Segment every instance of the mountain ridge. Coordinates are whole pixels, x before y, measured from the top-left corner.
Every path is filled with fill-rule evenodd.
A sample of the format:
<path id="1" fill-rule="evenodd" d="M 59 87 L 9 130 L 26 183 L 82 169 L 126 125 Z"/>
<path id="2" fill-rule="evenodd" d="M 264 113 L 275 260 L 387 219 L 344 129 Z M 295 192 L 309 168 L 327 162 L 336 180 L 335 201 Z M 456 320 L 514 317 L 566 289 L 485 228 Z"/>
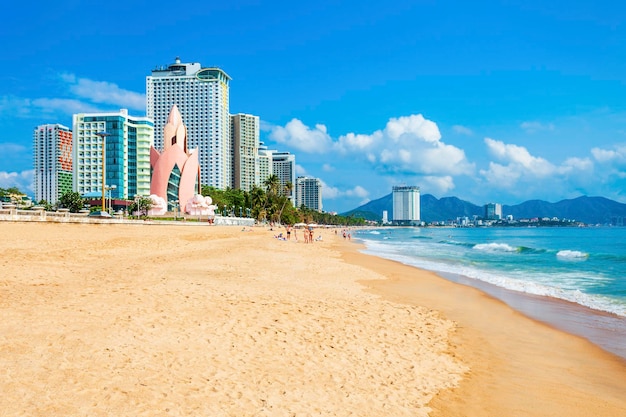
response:
<path id="1" fill-rule="evenodd" d="M 502 205 L 502 217 L 512 215 L 514 219 L 547 217 L 579 221 L 589 224 L 601 224 L 612 223 L 617 218 L 626 218 L 626 205 L 604 197 L 595 197 L 582 196 L 572 199 L 566 199 L 553 203 L 541 200 L 529 200 L 516 205 Z M 439 199 L 430 194 L 420 195 L 420 204 L 421 220 L 428 223 L 432 222 L 454 220 L 458 217 L 484 217 L 484 206 L 479 206 L 455 197 L 444 197 Z M 393 206 L 392 193 L 341 214 L 345 216 L 362 217 L 368 220 L 381 221 L 384 209 L 388 212 L 389 220 L 392 220 Z"/>

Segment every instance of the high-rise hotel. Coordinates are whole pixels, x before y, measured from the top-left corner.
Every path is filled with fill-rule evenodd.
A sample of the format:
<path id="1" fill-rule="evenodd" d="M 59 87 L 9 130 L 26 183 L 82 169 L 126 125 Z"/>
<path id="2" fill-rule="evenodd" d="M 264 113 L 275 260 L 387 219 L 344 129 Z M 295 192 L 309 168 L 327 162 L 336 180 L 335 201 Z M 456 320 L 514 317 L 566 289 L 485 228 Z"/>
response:
<path id="1" fill-rule="evenodd" d="M 201 183 L 221 189 L 234 186 L 233 144 L 230 131 L 231 121 L 229 110 L 229 83 L 231 79 L 225 72 L 218 68 L 202 68 L 200 63 L 184 63 L 177 57 L 174 63 L 167 66 L 154 69 L 146 79 L 147 104 L 146 109 L 147 117 L 154 121 L 155 137 L 155 148 L 159 150 L 163 149 L 163 141 L 161 134 L 172 106 L 176 105 L 181 113 L 183 121 L 187 128 L 188 149 L 199 148 Z"/>
<path id="2" fill-rule="evenodd" d="M 392 190 L 393 210 L 393 223 L 400 225 L 418 225 L 420 222 L 420 189 L 416 186 L 393 186 Z"/>
<path id="3" fill-rule="evenodd" d="M 54 205 L 64 193 L 72 191 L 72 132 L 69 128 L 59 124 L 45 124 L 35 127 L 33 136 L 34 178 L 35 198 L 37 202 L 44 200 Z"/>
<path id="4" fill-rule="evenodd" d="M 125 108 L 116 113 L 73 114 L 73 185 L 73 189 L 82 195 L 102 193 L 103 187 L 110 189 L 111 197 L 118 199 L 132 199 L 135 195 L 148 196 L 150 192 L 150 148 L 154 137 L 153 122 L 145 117 L 131 117 Z M 105 177 L 103 185 L 103 168 Z"/>
<path id="5" fill-rule="evenodd" d="M 259 149 L 260 125 L 258 116 L 246 114 L 231 115 L 231 133 L 234 152 L 234 188 L 240 189 L 246 191 L 251 191 L 255 185 L 260 185 L 259 154 Z"/>

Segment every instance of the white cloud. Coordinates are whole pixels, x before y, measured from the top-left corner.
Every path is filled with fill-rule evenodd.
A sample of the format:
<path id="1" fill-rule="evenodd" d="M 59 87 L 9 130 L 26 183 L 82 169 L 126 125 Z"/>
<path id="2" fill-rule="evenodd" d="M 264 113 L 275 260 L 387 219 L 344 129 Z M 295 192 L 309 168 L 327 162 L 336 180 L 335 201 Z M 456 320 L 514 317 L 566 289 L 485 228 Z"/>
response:
<path id="1" fill-rule="evenodd" d="M 341 190 L 337 187 L 333 187 L 327 184 L 322 180 L 320 180 L 322 184 L 322 197 L 325 199 L 332 200 L 334 199 L 348 197 L 352 198 L 354 197 L 359 198 L 366 201 L 360 204 L 365 204 L 369 199 L 369 193 L 364 187 L 357 185 L 350 189 L 345 190 Z"/>
<path id="2" fill-rule="evenodd" d="M 118 85 L 104 81 L 96 81 L 85 78 L 81 78 L 71 77 L 66 75 L 65 79 L 70 85 L 70 91 L 79 98 L 83 98 L 95 103 L 109 104 L 124 108 L 145 111 L 146 99 L 145 94 L 138 93 L 120 88 Z"/>
<path id="3" fill-rule="evenodd" d="M 485 138 L 484 142 L 487 146 L 489 152 L 497 158 L 504 162 L 508 162 L 507 168 L 513 171 L 522 172 L 533 177 L 545 177 L 555 172 L 556 167 L 546 160 L 542 158 L 532 156 L 525 147 L 509 144 L 489 138 Z"/>
<path id="4" fill-rule="evenodd" d="M 313 129 L 297 119 L 293 119 L 283 127 L 275 126 L 271 128 L 270 138 L 278 143 L 290 146 L 297 150 L 312 153 L 334 153 L 348 157 L 356 163 L 360 160 L 369 164 L 373 169 L 384 174 L 426 177 L 441 190 L 449 190 L 454 187 L 453 175 L 474 175 L 475 166 L 467 160 L 464 150 L 442 142 L 440 132 L 435 122 L 426 119 L 420 114 L 389 119 L 384 128 L 377 130 L 370 134 L 351 132 L 334 139 L 328 135 L 326 125 L 316 125 Z M 326 187 L 325 198 L 335 198 L 339 195 L 348 195 L 344 192 Z"/>
<path id="5" fill-rule="evenodd" d="M 335 168 L 331 165 L 327 163 L 324 163 L 322 167 L 323 171 L 327 172 L 331 172 L 335 170 Z"/>
<path id="6" fill-rule="evenodd" d="M 72 74 L 65 73 L 58 75 L 67 91 L 62 97 L 47 97 L 29 98 L 10 96 L 0 96 L 0 113 L 9 114 L 13 117 L 28 118 L 38 118 L 56 116 L 60 114 L 67 115 L 79 113 L 107 111 L 125 108 L 145 112 L 145 95 L 143 94 L 123 89 L 113 83 L 102 81 L 96 81 L 85 78 L 79 78 Z"/>
<path id="7" fill-rule="evenodd" d="M 473 131 L 471 129 L 461 125 L 456 125 L 452 126 L 452 128 L 453 131 L 458 134 L 469 136 L 473 135 Z"/>
<path id="8" fill-rule="evenodd" d="M 525 121 L 520 124 L 520 127 L 528 133 L 535 133 L 539 131 L 554 131 L 555 127 L 552 123 L 545 124 L 537 121 Z"/>
<path id="9" fill-rule="evenodd" d="M 33 187 L 34 171 L 32 170 L 26 170 L 21 172 L 10 172 L 0 171 L 0 188 L 7 188 L 16 187 L 21 191 L 28 194 L 32 194 L 34 191 Z"/>
<path id="10" fill-rule="evenodd" d="M 626 146 L 615 146 L 615 149 L 610 149 L 592 148 L 591 152 L 593 156 L 598 162 L 603 163 L 610 163 L 621 164 L 626 162 Z"/>
<path id="11" fill-rule="evenodd" d="M 424 176 L 419 178 L 418 182 L 421 188 L 428 189 L 430 193 L 434 193 L 440 195 L 444 195 L 455 188 L 454 178 L 450 176 Z"/>
<path id="12" fill-rule="evenodd" d="M 323 153 L 328 151 L 332 144 L 332 140 L 328 134 L 325 125 L 318 124 L 312 129 L 305 125 L 299 120 L 294 118 L 283 127 L 279 126 L 272 127 L 269 136 L 270 138 L 278 143 L 287 145 L 295 149 L 309 153 Z"/>

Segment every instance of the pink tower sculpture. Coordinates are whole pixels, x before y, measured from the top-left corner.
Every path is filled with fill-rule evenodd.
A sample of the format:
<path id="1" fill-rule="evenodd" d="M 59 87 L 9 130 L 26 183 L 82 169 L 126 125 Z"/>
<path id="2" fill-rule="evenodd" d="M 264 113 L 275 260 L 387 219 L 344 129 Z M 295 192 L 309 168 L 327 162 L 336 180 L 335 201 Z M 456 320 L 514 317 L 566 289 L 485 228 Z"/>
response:
<path id="1" fill-rule="evenodd" d="M 171 108 L 163 133 L 164 137 L 164 150 L 160 152 L 151 146 L 150 160 L 152 171 L 151 185 L 150 190 L 151 194 L 162 198 L 168 207 L 177 199 L 179 203 L 181 212 L 186 213 L 187 203 L 199 192 L 200 180 L 198 149 L 187 152 L 187 132 L 180 113 L 176 105 Z"/>

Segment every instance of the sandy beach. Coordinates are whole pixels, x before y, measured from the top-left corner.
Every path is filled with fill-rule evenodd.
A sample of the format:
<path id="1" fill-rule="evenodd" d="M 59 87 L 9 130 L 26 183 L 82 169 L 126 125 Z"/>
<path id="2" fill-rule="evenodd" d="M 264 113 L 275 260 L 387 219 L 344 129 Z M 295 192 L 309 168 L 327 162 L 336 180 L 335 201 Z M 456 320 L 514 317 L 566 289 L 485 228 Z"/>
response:
<path id="1" fill-rule="evenodd" d="M 360 245 L 344 240 L 330 229 L 316 232 L 324 239 L 308 245 L 302 241 L 274 239 L 278 231 L 260 227 L 156 225 L 104 225 L 1 222 L 0 231 L 1 274 L 0 279 L 0 368 L 4 370 L 0 383 L 0 416 L 88 415 L 93 416 L 316 416 L 626 416 L 626 363 L 584 340 L 533 321 L 477 290 L 446 281 L 434 274 L 357 252 Z"/>

